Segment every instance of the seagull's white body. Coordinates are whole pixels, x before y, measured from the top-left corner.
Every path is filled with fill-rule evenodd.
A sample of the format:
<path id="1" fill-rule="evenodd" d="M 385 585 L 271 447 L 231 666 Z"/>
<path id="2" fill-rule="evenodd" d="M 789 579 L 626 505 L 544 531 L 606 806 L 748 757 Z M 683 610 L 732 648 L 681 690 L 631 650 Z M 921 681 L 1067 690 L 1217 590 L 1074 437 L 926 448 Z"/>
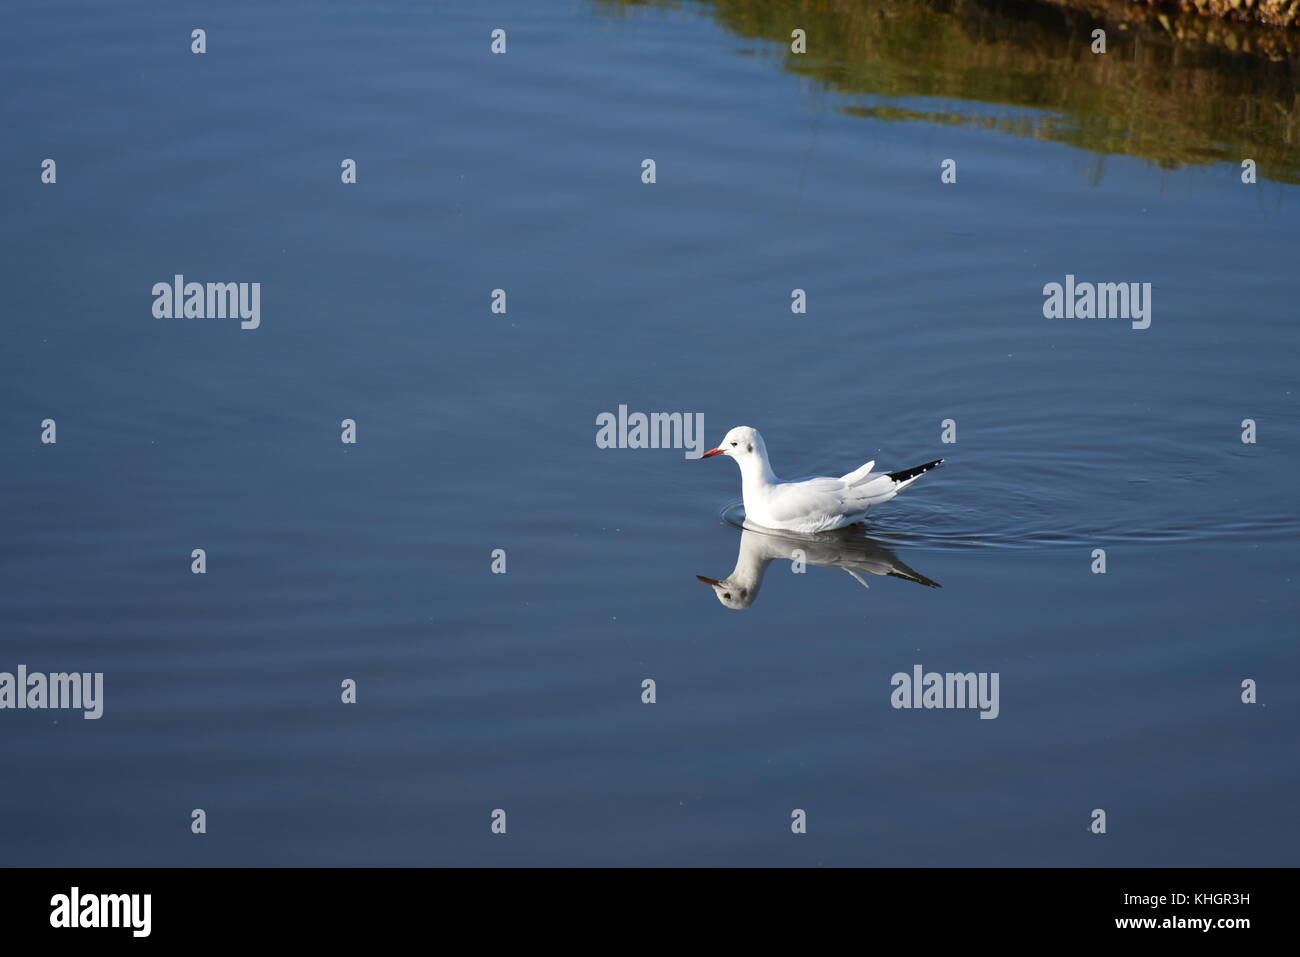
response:
<path id="1" fill-rule="evenodd" d="M 786 481 L 777 478 L 770 465 L 764 441 L 756 429 L 741 426 L 728 432 L 720 446 L 705 453 L 703 457 L 721 454 L 734 458 L 741 470 L 744 507 L 747 521 L 769 528 L 809 534 L 836 529 L 862 520 L 871 508 L 888 501 L 926 472 L 939 465 L 942 459 L 913 468 L 892 473 L 871 472 L 876 462 L 872 461 L 838 478 L 818 477 Z"/>

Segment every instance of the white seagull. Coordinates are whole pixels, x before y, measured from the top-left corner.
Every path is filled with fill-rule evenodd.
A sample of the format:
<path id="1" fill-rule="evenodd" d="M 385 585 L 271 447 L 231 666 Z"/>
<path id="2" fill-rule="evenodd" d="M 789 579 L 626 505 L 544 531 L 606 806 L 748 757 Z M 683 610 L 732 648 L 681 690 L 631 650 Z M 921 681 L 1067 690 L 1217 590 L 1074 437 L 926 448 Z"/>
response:
<path id="1" fill-rule="evenodd" d="M 836 529 L 861 521 L 872 507 L 888 501 L 926 472 L 942 464 L 942 459 L 892 473 L 873 473 L 874 460 L 838 478 L 818 477 L 786 481 L 777 478 L 770 465 L 764 440 L 756 429 L 742 425 L 729 431 L 719 446 L 704 453 L 701 458 L 724 454 L 736 460 L 741 471 L 743 502 L 747 520 L 764 527 L 810 534 Z"/>

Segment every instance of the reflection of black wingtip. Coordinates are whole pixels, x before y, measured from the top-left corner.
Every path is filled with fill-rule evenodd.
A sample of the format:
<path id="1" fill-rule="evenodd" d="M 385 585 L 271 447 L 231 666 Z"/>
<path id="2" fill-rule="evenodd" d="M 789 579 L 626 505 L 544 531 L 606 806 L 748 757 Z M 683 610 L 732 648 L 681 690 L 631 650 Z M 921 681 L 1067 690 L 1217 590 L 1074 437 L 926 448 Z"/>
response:
<path id="1" fill-rule="evenodd" d="M 923 585 L 927 587 L 936 588 L 943 588 L 940 584 L 908 568 L 906 571 L 895 570 L 887 573 L 890 577 L 897 577 Z"/>

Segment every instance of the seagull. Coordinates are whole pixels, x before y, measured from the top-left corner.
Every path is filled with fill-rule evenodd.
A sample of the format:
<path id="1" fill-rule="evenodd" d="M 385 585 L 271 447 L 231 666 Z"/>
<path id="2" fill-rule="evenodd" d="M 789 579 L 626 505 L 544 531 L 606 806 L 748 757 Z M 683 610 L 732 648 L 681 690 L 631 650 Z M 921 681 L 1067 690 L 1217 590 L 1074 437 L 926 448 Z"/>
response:
<path id="1" fill-rule="evenodd" d="M 739 551 L 734 570 L 722 580 L 696 575 L 698 580 L 712 586 L 720 603 L 733 611 L 748 608 L 756 599 L 769 565 L 774 560 L 800 561 L 805 565 L 842 568 L 864 587 L 870 587 L 862 575 L 894 576 L 933 588 L 942 586 L 903 563 L 892 550 L 866 537 L 853 537 L 855 533 L 847 530 L 814 538 L 779 537 L 746 528 L 742 532 Z"/>
<path id="2" fill-rule="evenodd" d="M 777 478 L 770 465 L 764 439 L 755 428 L 742 426 L 730 429 L 719 446 L 704 453 L 701 458 L 726 455 L 735 459 L 741 471 L 743 502 L 747 520 L 767 528 L 809 534 L 837 529 L 861 521 L 872 507 L 891 499 L 923 474 L 939 466 L 943 459 L 891 473 L 873 473 L 874 460 L 838 478 L 818 477 L 786 481 Z"/>

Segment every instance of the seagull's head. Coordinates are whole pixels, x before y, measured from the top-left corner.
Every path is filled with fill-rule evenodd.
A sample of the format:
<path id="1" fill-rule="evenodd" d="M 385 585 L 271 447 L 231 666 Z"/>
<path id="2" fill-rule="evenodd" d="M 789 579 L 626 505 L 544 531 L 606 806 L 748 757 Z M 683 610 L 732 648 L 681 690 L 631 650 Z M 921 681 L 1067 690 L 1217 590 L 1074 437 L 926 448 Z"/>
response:
<path id="1" fill-rule="evenodd" d="M 719 446 L 704 453 L 700 458 L 706 458 L 717 455 L 727 455 L 743 465 L 745 461 L 756 456 L 760 459 L 764 459 L 766 455 L 765 445 L 759 432 L 752 427 L 742 426 L 731 429 L 726 435 Z"/>

